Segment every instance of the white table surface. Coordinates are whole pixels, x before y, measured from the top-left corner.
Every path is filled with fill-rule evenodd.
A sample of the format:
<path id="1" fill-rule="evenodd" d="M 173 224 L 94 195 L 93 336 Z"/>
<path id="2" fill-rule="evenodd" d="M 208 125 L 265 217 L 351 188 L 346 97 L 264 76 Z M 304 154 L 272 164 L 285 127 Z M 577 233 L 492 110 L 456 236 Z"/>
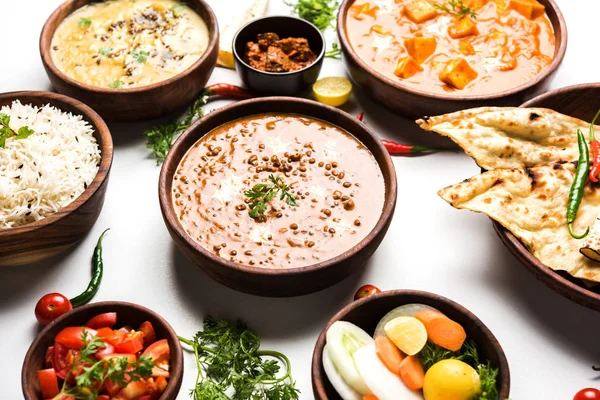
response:
<path id="1" fill-rule="evenodd" d="M 72 296 L 82 291 L 90 277 L 90 255 L 101 230 L 112 227 L 105 240 L 105 277 L 95 300 L 123 300 L 147 306 L 165 317 L 180 335 L 191 337 L 200 326 L 204 315 L 244 320 L 261 335 L 264 347 L 278 349 L 290 356 L 302 399 L 311 399 L 310 362 L 315 341 L 327 320 L 350 301 L 355 289 L 368 282 L 384 289 L 406 288 L 427 290 L 450 298 L 471 310 L 492 330 L 505 350 L 511 369 L 511 400 L 570 399 L 581 387 L 600 387 L 600 374 L 591 370 L 592 363 L 600 364 L 600 315 L 565 299 L 536 280 L 502 245 L 486 216 L 453 209 L 437 196 L 435 191 L 479 172 L 473 160 L 459 152 L 412 158 L 395 158 L 399 193 L 395 217 L 385 239 L 364 271 L 331 288 L 316 294 L 290 299 L 268 299 L 238 293 L 212 281 L 175 248 L 161 218 L 157 194 L 157 180 L 160 169 L 149 155 L 141 132 L 153 123 L 109 124 L 116 147 L 106 200 L 101 216 L 89 235 L 69 251 L 49 261 L 25 267 L 0 270 L 0 371 L 3 399 L 21 399 L 20 373 L 24 356 L 39 327 L 32 312 L 37 301 L 44 293 L 56 291 Z M 3 49 L 0 65 L 0 92 L 23 90 L 52 90 L 39 57 L 38 42 L 42 24 L 62 0 L 0 0 L 0 41 Z M 564 13 L 569 31 L 569 47 L 564 61 L 552 83 L 553 88 L 600 80 L 597 46 L 597 30 L 600 1 L 590 0 L 556 0 Z M 437 139 L 421 133 L 411 121 L 395 116 L 356 92 L 350 104 L 344 108 L 351 113 L 366 112 L 366 122 L 383 137 L 403 142 L 428 144 Z M 242 10 L 248 0 L 209 0 L 223 27 L 232 16 L 231 10 Z M 196 374 L 192 355 L 187 356 L 184 383 L 178 399 L 186 399 Z M 209 82 L 240 83 L 235 71 L 217 68 Z M 327 58 L 321 76 L 346 74 L 342 62 Z M 282 0 L 271 0 L 269 14 L 289 13 Z M 207 110 L 223 105 L 223 101 L 210 104 Z"/>

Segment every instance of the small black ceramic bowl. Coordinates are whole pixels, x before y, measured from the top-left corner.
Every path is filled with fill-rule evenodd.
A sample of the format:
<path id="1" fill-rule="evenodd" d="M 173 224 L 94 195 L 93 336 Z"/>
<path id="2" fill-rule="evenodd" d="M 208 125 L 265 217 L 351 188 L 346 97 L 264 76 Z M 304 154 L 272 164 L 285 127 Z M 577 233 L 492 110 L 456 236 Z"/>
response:
<path id="1" fill-rule="evenodd" d="M 318 78 L 323 61 L 326 47 L 324 37 L 317 27 L 311 23 L 298 18 L 287 16 L 270 16 L 251 21 L 239 30 L 233 40 L 233 52 L 237 71 L 246 86 L 255 93 L 266 95 L 282 95 L 291 96 L 296 95 L 309 88 Z M 298 71 L 278 73 L 262 71 L 251 67 L 245 60 L 247 42 L 256 42 L 259 34 L 271 32 L 278 34 L 280 38 L 306 38 L 312 51 L 317 55 L 315 62 Z"/>

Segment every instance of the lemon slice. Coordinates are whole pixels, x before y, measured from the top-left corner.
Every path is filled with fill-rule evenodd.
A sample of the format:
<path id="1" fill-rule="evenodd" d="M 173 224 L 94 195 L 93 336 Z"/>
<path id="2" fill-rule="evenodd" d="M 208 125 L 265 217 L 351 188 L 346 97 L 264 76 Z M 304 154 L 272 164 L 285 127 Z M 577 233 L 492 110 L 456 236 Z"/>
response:
<path id="1" fill-rule="evenodd" d="M 417 354 L 425 346 L 428 337 L 426 329 L 423 323 L 414 317 L 397 317 L 386 324 L 384 328 L 386 334 L 391 341 L 404 353 L 411 356 Z"/>
<path id="2" fill-rule="evenodd" d="M 336 107 L 340 106 L 347 102 L 352 92 L 352 84 L 348 79 L 340 77 L 327 77 L 319 80 L 313 85 L 313 92 L 316 99 L 318 101 L 325 104 Z"/>

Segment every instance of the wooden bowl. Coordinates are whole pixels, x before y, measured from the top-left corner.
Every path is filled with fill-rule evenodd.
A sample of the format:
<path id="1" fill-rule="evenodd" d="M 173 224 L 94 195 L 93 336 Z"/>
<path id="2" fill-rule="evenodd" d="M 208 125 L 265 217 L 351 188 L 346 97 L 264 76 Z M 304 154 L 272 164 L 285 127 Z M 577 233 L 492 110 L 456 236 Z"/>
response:
<path id="1" fill-rule="evenodd" d="M 404 85 L 400 82 L 386 77 L 361 59 L 352 47 L 348 39 L 346 29 L 346 17 L 350 8 L 356 0 L 344 0 L 339 11 L 337 21 L 337 31 L 347 69 L 354 82 L 376 101 L 394 111 L 413 119 L 419 118 L 427 115 L 439 115 L 470 108 L 482 106 L 517 106 L 535 93 L 543 91 L 549 83 L 549 78 L 553 75 L 563 59 L 567 48 L 567 28 L 563 15 L 554 0 L 537 0 L 544 5 L 555 32 L 556 48 L 552 63 L 541 73 L 532 80 L 520 86 L 498 93 L 480 95 L 438 94 L 425 91 L 409 86 Z"/>
<path id="2" fill-rule="evenodd" d="M 324 289 L 344 279 L 362 267 L 379 246 L 385 235 L 393 217 L 397 195 L 396 176 L 392 160 L 376 135 L 365 125 L 352 116 L 335 108 L 305 99 L 286 97 L 265 97 L 243 101 L 227 106 L 212 112 L 200 120 L 181 135 L 168 154 L 162 168 L 159 180 L 159 196 L 162 213 L 168 229 L 177 246 L 192 261 L 197 264 L 213 279 L 236 290 L 252 294 L 270 297 L 288 297 L 311 293 Z M 383 176 L 386 189 L 384 205 L 380 218 L 373 230 L 358 244 L 340 255 L 326 261 L 300 268 L 271 269 L 247 266 L 226 260 L 207 250 L 189 236 L 180 225 L 174 211 L 171 199 L 173 176 L 180 162 L 190 147 L 206 134 L 216 128 L 230 121 L 249 116 L 266 113 L 290 113 L 309 116 L 329 122 L 349 132 L 369 149 L 378 163 Z"/>
<path id="3" fill-rule="evenodd" d="M 74 99 L 55 93 L 36 91 L 24 91 L 0 94 L 0 107 L 11 104 L 15 100 L 20 100 L 24 104 L 31 104 L 35 106 L 42 106 L 49 104 L 63 111 L 82 116 L 92 126 L 101 151 L 101 158 L 99 170 L 91 183 L 85 191 L 71 203 L 57 212 L 41 220 L 23 226 L 6 229 L 0 229 L 0 266 L 15 266 L 40 261 L 55 255 L 68 248 L 82 238 L 92 227 L 100 214 L 104 201 L 113 155 L 113 144 L 110 131 L 100 116 L 86 105 Z"/>
<path id="4" fill-rule="evenodd" d="M 444 297 L 427 292 L 414 290 L 394 290 L 383 292 L 351 303 L 335 315 L 328 323 L 318 339 L 314 350 L 312 362 L 312 382 L 314 398 L 318 400 L 342 400 L 327 378 L 323 366 L 322 360 L 323 350 L 326 343 L 326 332 L 333 323 L 340 320 L 350 322 L 360 327 L 370 334 L 374 332 L 377 324 L 386 313 L 402 305 L 414 303 L 421 303 L 435 308 L 463 326 L 469 338 L 474 340 L 478 347 L 479 353 L 482 360 L 490 361 L 493 366 L 499 369 L 497 385 L 499 390 L 499 399 L 508 399 L 510 390 L 510 373 L 508 363 L 502 347 L 489 329 L 472 313 L 460 305 Z"/>
<path id="5" fill-rule="evenodd" d="M 534 257 L 520 241 L 513 234 L 498 223 L 493 221 L 494 228 L 503 242 L 512 254 L 519 259 L 526 268 L 549 287 L 565 297 L 583 306 L 600 311 L 600 288 L 591 289 L 585 286 L 581 280 L 575 278 L 564 272 L 554 271 Z M 561 113 L 587 121 L 591 121 L 600 107 L 600 83 L 571 86 L 551 91 L 535 98 L 523 104 L 522 107 L 538 107 L 549 108 Z"/>
<path id="6" fill-rule="evenodd" d="M 128 89 L 117 89 L 103 88 L 85 84 L 74 80 L 58 69 L 52 60 L 50 47 L 55 31 L 63 20 L 76 10 L 97 0 L 68 0 L 56 9 L 47 20 L 42 30 L 40 41 L 40 53 L 45 70 L 53 86 L 58 92 L 78 99 L 87 104 L 108 120 L 119 121 L 137 121 L 159 117 L 171 111 L 185 107 L 194 101 L 199 95 L 209 78 L 216 64 L 218 53 L 219 31 L 216 17 L 209 5 L 203 0 L 186 0 L 184 1 L 200 15 L 208 27 L 210 38 L 206 52 L 190 68 L 169 79 L 149 85 Z"/>
<path id="7" fill-rule="evenodd" d="M 158 400 L 175 400 L 182 384 L 183 374 L 183 352 L 176 333 L 166 320 L 153 311 L 137 304 L 117 301 L 108 301 L 89 304 L 75 309 L 60 317 L 47 326 L 36 336 L 25 357 L 22 369 L 22 389 L 25 400 L 42 400 L 41 396 L 36 371 L 44 368 L 44 361 L 47 348 L 54 344 L 54 338 L 62 329 L 68 326 L 81 326 L 93 317 L 99 314 L 109 312 L 117 312 L 117 327 L 128 325 L 135 327 L 148 320 L 153 326 L 157 339 L 167 339 L 171 350 L 170 371 L 170 376 L 167 388 Z M 32 318 L 32 323 L 36 321 Z"/>

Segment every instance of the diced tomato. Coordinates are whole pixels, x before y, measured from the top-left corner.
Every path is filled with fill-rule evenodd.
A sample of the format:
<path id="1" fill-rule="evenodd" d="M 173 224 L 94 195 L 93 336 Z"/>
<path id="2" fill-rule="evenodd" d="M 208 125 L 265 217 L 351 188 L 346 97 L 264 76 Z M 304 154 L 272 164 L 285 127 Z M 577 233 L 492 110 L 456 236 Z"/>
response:
<path id="1" fill-rule="evenodd" d="M 51 399 L 58 395 L 60 391 L 58 384 L 58 379 L 54 369 L 47 369 L 43 370 L 38 370 L 37 375 L 39 383 L 43 398 L 47 399 Z"/>
<path id="2" fill-rule="evenodd" d="M 127 333 L 133 330 L 133 329 L 130 325 L 126 325 L 122 327 L 117 330 L 124 332 L 125 333 Z"/>
<path id="3" fill-rule="evenodd" d="M 98 330 L 97 336 L 102 337 L 105 342 L 109 343 L 114 346 L 116 344 L 122 342 L 125 336 L 125 332 L 118 330 L 113 330 L 109 328 L 102 328 Z"/>
<path id="4" fill-rule="evenodd" d="M 101 359 L 114 353 L 115 353 L 115 351 L 114 346 L 107 342 L 104 343 L 104 348 L 99 349 L 95 354 L 95 356 Z"/>
<path id="5" fill-rule="evenodd" d="M 49 346 L 46 352 L 45 357 L 45 366 L 48 368 L 53 368 L 54 347 L 55 346 Z"/>
<path id="6" fill-rule="evenodd" d="M 134 354 L 127 354 L 115 353 L 103 355 L 100 355 L 97 353 L 98 358 L 105 360 L 107 359 L 118 358 L 127 358 L 130 363 L 137 361 L 137 356 Z"/>
<path id="7" fill-rule="evenodd" d="M 133 381 L 128 384 L 120 393 L 120 397 L 121 396 L 128 400 L 135 399 L 141 396 L 146 395 L 149 391 L 147 384 L 142 381 Z"/>
<path id="8" fill-rule="evenodd" d="M 144 348 L 143 340 L 145 335 L 142 332 L 132 331 L 126 334 L 124 339 L 119 343 L 115 343 L 115 350 L 120 353 L 132 354 L 136 353 Z"/>
<path id="9" fill-rule="evenodd" d="M 97 397 L 97 400 L 110 400 L 110 396 L 106 395 L 101 395 Z"/>
<path id="10" fill-rule="evenodd" d="M 82 339 L 84 329 L 88 336 L 96 336 L 97 332 L 95 330 L 83 327 L 67 327 L 60 331 L 55 338 L 55 341 L 69 348 L 78 349 L 84 347 L 84 343 Z"/>
<path id="11" fill-rule="evenodd" d="M 165 390 L 168 383 L 166 378 L 164 377 L 158 377 L 155 381 L 157 388 L 158 391 L 162 393 Z"/>
<path id="12" fill-rule="evenodd" d="M 115 312 L 106 313 L 100 314 L 94 317 L 87 322 L 85 326 L 93 329 L 108 328 L 112 328 L 116 324 L 117 320 L 117 313 Z"/>
<path id="13" fill-rule="evenodd" d="M 170 350 L 168 342 L 166 339 L 162 339 L 152 344 L 144 351 L 143 355 L 149 355 L 153 361 L 157 364 L 164 363 L 170 359 Z"/>
<path id="14" fill-rule="evenodd" d="M 109 379 L 107 379 L 104 383 L 103 387 L 110 397 L 113 397 L 117 395 L 120 391 L 122 389 L 120 385 L 116 382 L 114 382 Z"/>
<path id="15" fill-rule="evenodd" d="M 70 369 L 73 364 L 79 359 L 79 350 L 70 349 L 55 341 L 54 347 L 53 356 L 53 367 L 58 377 L 65 379 L 66 375 Z"/>
<path id="16" fill-rule="evenodd" d="M 156 340 L 156 335 L 154 329 L 152 325 L 149 321 L 145 321 L 139 326 L 138 330 L 142 332 L 144 335 L 144 346 L 146 347 L 155 342 Z"/>

